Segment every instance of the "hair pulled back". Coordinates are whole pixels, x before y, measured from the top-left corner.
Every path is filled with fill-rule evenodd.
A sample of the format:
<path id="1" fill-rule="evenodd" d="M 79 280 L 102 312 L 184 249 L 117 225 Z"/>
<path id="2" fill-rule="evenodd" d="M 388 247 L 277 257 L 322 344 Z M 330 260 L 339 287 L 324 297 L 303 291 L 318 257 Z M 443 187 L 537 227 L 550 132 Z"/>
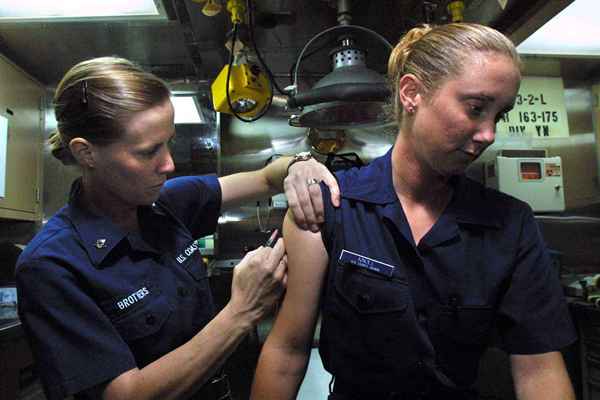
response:
<path id="1" fill-rule="evenodd" d="M 494 29 L 483 25 L 471 23 L 453 23 L 444 25 L 436 26 L 425 25 L 413 28 L 404 35 L 392 51 L 388 63 L 388 76 L 391 87 L 394 114 L 397 120 L 401 120 L 402 108 L 398 96 L 398 84 L 404 74 L 413 74 L 423 83 L 428 93 L 438 88 L 444 80 L 458 76 L 463 70 L 464 65 L 475 52 L 490 52 L 504 55 L 513 60 L 516 66 L 520 68 L 520 60 L 514 45 L 506 36 Z"/>
<path id="2" fill-rule="evenodd" d="M 96 144 L 107 144 L 118 140 L 124 130 L 124 126 L 134 113 L 146 110 L 160 104 L 169 98 L 170 92 L 165 82 L 154 75 L 143 71 L 140 67 L 125 59 L 113 57 L 100 57 L 78 63 L 67 72 L 58 85 L 53 100 L 57 129 L 48 140 L 51 153 L 65 165 L 77 164 L 69 148 L 69 143 L 73 138 L 80 137 Z"/>

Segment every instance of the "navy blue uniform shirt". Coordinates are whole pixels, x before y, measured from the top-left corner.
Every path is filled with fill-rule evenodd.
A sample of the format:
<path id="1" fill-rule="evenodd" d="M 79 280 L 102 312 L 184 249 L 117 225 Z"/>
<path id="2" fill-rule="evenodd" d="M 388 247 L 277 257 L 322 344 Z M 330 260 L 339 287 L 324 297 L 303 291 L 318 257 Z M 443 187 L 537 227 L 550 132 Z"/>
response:
<path id="1" fill-rule="evenodd" d="M 151 206 L 137 207 L 141 234 L 126 234 L 107 218 L 91 214 L 79 205 L 79 180 L 73 184 L 69 203 L 47 222 L 44 227 L 28 245 L 18 261 L 17 278 L 19 315 L 28 335 L 48 400 L 61 399 L 112 379 L 135 367 L 141 368 L 186 342 L 204 327 L 213 316 L 214 310 L 206 273 L 195 239 L 215 231 L 221 204 L 221 190 L 216 176 L 174 178 L 166 182 L 157 201 Z"/>
<path id="2" fill-rule="evenodd" d="M 421 394 L 423 398 L 465 398 L 476 378 L 479 360 L 495 332 L 500 333 L 501 345 L 509 354 L 534 354 L 558 350 L 574 341 L 576 337 L 556 272 L 552 267 L 531 209 L 526 203 L 483 186 L 463 176 L 452 177 L 453 196 L 447 207 L 428 233 L 416 244 L 393 185 L 390 151 L 364 168 L 339 172 L 337 176 L 342 196 L 341 208 L 331 206 L 328 189 L 322 184 L 326 221 L 322 230 L 322 237 L 329 256 L 327 279 L 323 294 L 320 350 L 326 369 L 336 377 L 336 385 L 342 393 L 365 393 L 364 398 L 376 398 L 368 393 L 391 393 Z"/>

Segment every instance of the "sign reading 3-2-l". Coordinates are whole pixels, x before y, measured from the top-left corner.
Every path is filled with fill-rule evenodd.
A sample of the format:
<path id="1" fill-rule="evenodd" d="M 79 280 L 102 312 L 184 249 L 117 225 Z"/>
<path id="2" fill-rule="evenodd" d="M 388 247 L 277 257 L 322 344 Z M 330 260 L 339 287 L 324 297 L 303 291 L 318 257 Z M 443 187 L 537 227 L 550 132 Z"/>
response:
<path id="1" fill-rule="evenodd" d="M 496 131 L 498 136 L 511 137 L 526 137 L 541 138 L 564 137 L 569 136 L 569 130 L 564 95 L 564 88 L 562 78 L 540 77 L 523 77 L 513 110 L 502 117 L 497 124 Z"/>

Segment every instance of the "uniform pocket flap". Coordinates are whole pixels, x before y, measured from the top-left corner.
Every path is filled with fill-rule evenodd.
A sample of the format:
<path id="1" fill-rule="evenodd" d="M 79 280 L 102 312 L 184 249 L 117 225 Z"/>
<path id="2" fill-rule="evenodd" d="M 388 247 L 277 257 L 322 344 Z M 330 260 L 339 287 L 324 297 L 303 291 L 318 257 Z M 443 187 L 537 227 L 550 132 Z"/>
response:
<path id="1" fill-rule="evenodd" d="M 130 313 L 126 314 L 114 322 L 116 328 L 126 342 L 132 341 L 149 336 L 155 333 L 162 327 L 169 317 L 172 311 L 171 305 L 163 294 L 150 299 L 142 306 L 137 308 Z"/>
<path id="2" fill-rule="evenodd" d="M 375 273 L 347 264 L 340 264 L 337 271 L 335 284 L 336 290 L 357 312 L 364 314 L 387 313 L 404 311 L 407 307 L 410 300 L 408 286 L 405 282 L 397 279 L 387 278 Z"/>

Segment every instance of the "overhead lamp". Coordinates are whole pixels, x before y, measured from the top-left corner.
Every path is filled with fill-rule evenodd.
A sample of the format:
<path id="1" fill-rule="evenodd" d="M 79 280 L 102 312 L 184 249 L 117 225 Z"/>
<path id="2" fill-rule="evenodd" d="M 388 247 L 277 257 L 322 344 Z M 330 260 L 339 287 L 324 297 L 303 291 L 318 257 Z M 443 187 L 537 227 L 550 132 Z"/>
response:
<path id="1" fill-rule="evenodd" d="M 258 65 L 249 63 L 247 59 L 241 62 L 241 58 L 247 56 L 238 56 L 232 65 L 226 65 L 220 72 L 211 86 L 213 105 L 216 111 L 231 114 L 235 113 L 246 118 L 252 118 L 261 112 L 268 102 L 271 92 L 268 80 Z"/>
<path id="2" fill-rule="evenodd" d="M 366 65 L 365 52 L 359 48 L 352 37 L 351 32 L 356 31 L 364 32 L 374 36 L 391 51 L 392 46 L 384 37 L 365 27 L 349 24 L 348 1 L 338 1 L 338 18 L 341 24 L 323 31 L 313 37 L 304 47 L 298 56 L 294 72 L 294 88 L 295 92 L 288 100 L 288 107 L 301 109 L 301 113 L 290 116 L 289 122 L 291 126 L 325 129 L 339 129 L 381 123 L 386 118 L 388 99 L 390 92 L 386 78 L 379 73 L 370 69 Z M 298 71 L 304 54 L 311 44 L 320 38 L 333 32 L 343 35 L 338 47 L 332 51 L 332 58 L 333 70 L 316 83 L 312 89 L 302 93 L 298 92 Z"/>
<path id="3" fill-rule="evenodd" d="M 243 21 L 246 10 L 243 0 L 227 0 L 227 9 L 230 13 L 233 27 L 233 33 L 228 48 L 230 52 L 230 62 L 223 67 L 211 86 L 211 92 L 213 105 L 216 111 L 231 114 L 245 122 L 251 122 L 264 114 L 268 108 L 272 99 L 272 88 L 269 80 L 256 60 L 257 57 L 252 48 L 243 44 L 239 36 L 239 29 Z"/>

